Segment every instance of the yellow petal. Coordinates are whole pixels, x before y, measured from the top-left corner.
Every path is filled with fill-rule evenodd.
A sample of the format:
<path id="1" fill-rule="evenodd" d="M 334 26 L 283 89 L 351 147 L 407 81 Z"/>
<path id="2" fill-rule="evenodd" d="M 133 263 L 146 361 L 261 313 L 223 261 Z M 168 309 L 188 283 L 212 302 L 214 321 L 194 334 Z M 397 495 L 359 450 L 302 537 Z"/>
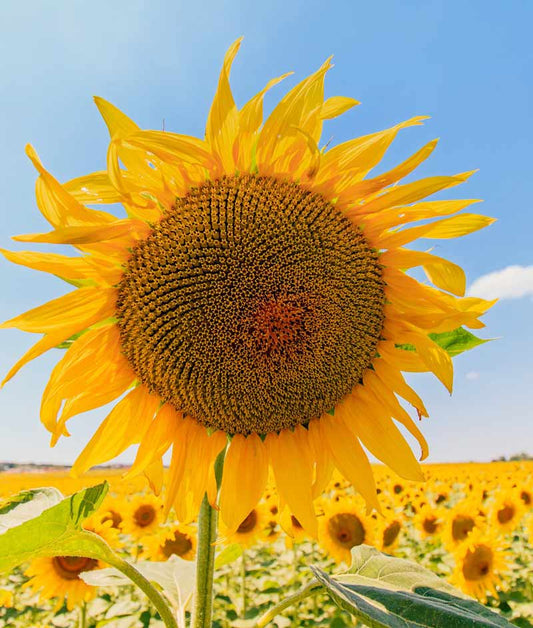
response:
<path id="1" fill-rule="evenodd" d="M 243 106 L 239 112 L 239 132 L 235 140 L 234 151 L 236 155 L 236 165 L 238 169 L 245 172 L 249 171 L 252 164 L 252 157 L 253 147 L 259 130 L 263 120 L 263 102 L 264 94 L 270 89 L 292 73 L 287 73 L 279 77 L 275 78 L 268 82 L 266 86 Z"/>
<path id="2" fill-rule="evenodd" d="M 307 133 L 318 143 L 320 139 L 322 124 L 319 114 L 323 101 L 323 87 L 325 74 L 331 66 L 330 58 L 315 73 L 298 84 L 279 102 L 266 121 L 259 135 L 257 147 L 257 162 L 261 173 L 263 167 L 267 168 L 277 155 L 284 152 L 283 139 L 290 128 L 300 128 Z M 289 140 L 290 144 L 295 140 Z M 289 136 L 294 134 L 289 132 Z"/>
<path id="3" fill-rule="evenodd" d="M 140 221 L 127 219 L 122 219 L 110 224 L 79 227 L 63 227 L 47 233 L 41 234 L 28 234 L 15 236 L 11 239 L 17 241 L 43 243 L 66 244 L 76 244 L 96 243 L 107 240 L 128 236 L 133 238 L 141 236 L 148 233 L 149 227 Z"/>
<path id="4" fill-rule="evenodd" d="M 168 450 L 173 441 L 178 429 L 180 423 L 183 419 L 181 414 L 168 404 L 164 404 L 160 409 L 155 418 L 148 428 L 141 442 L 134 462 L 131 468 L 124 477 L 129 478 L 141 473 Z"/>
<path id="5" fill-rule="evenodd" d="M 234 142 L 239 130 L 239 114 L 231 90 L 229 79 L 232 63 L 239 49 L 242 40 L 242 36 L 232 44 L 226 53 L 219 79 L 218 87 L 208 116 L 206 128 L 206 139 L 213 149 L 219 156 L 226 174 L 233 174 L 235 170 L 235 164 L 232 151 Z"/>
<path id="6" fill-rule="evenodd" d="M 439 176 L 422 179 L 414 182 L 396 186 L 388 189 L 382 194 L 375 199 L 368 202 L 353 209 L 353 214 L 368 214 L 373 213 L 394 207 L 410 204 L 437 192 L 457 185 L 467 180 L 475 171 L 471 171 L 453 176 Z"/>
<path id="7" fill-rule="evenodd" d="M 320 115 L 321 119 L 331 119 L 339 116 L 355 106 L 360 104 L 360 102 L 350 97 L 338 96 L 327 98 L 320 110 Z"/>
<path id="8" fill-rule="evenodd" d="M 113 315 L 115 311 L 116 290 L 111 288 L 105 289 L 98 287 L 89 287 L 76 290 L 26 312 L 1 324 L 0 328 L 17 328 L 27 332 L 48 333 L 64 329 L 70 329 L 73 325 L 78 329 L 84 329 L 98 320 L 101 320 Z"/>
<path id="9" fill-rule="evenodd" d="M 77 280 L 93 280 L 99 282 L 104 280 L 109 286 L 119 282 L 124 270 L 109 262 L 93 258 L 81 257 L 73 258 L 51 253 L 39 253 L 31 251 L 8 251 L 0 248 L 1 253 L 11 262 L 55 275 L 64 279 Z"/>
<path id="10" fill-rule="evenodd" d="M 79 203 L 97 204 L 104 203 L 121 203 L 123 199 L 121 195 L 112 184 L 106 171 L 101 171 L 73 179 L 63 184 L 63 188 Z"/>
<path id="11" fill-rule="evenodd" d="M 375 371 L 368 369 L 365 374 L 363 380 L 363 385 L 368 388 L 388 411 L 392 417 L 403 424 L 417 440 L 421 448 L 421 460 L 424 460 L 428 454 L 428 445 L 424 436 L 406 411 L 399 403 L 393 392 L 389 388 L 377 375 Z"/>
<path id="12" fill-rule="evenodd" d="M 80 475 L 91 467 L 111 460 L 127 449 L 131 445 L 140 442 L 152 421 L 159 403 L 158 397 L 150 394 L 144 386 L 140 385 L 135 388 L 117 403 L 80 454 L 72 467 L 73 473 Z"/>
<path id="13" fill-rule="evenodd" d="M 330 480 L 335 467 L 333 459 L 327 447 L 324 446 L 320 424 L 320 419 L 311 420 L 308 426 L 308 439 L 313 451 L 315 461 L 315 475 L 312 489 L 313 493 L 313 498 L 317 498 L 322 494 Z"/>
<path id="14" fill-rule="evenodd" d="M 337 194 L 347 188 L 353 186 L 354 182 L 359 181 L 375 166 L 380 162 L 386 151 L 400 130 L 407 127 L 421 124 L 426 117 L 419 116 L 401 123 L 389 129 L 350 140 L 335 147 L 324 153 L 319 174 L 317 176 L 317 183 L 326 182 L 333 178 L 335 182 L 335 190 Z"/>
<path id="15" fill-rule="evenodd" d="M 162 458 L 158 458 L 148 465 L 143 472 L 148 482 L 153 493 L 158 496 L 160 495 L 162 490 L 164 479 L 164 470 Z"/>
<path id="16" fill-rule="evenodd" d="M 99 224 L 116 220 L 114 216 L 106 212 L 93 210 L 82 205 L 73 198 L 63 187 L 43 166 L 35 150 L 31 145 L 26 145 L 26 152 L 40 175 L 36 183 L 36 199 L 38 207 L 45 218 L 55 227 L 73 226 Z"/>
<path id="17" fill-rule="evenodd" d="M 280 496 L 309 534 L 316 536 L 317 532 L 317 523 L 312 502 L 313 468 L 310 449 L 303 427 L 299 426 L 293 431 L 284 430 L 278 435 L 274 433 L 268 433 L 266 440 L 278 491 Z"/>
<path id="18" fill-rule="evenodd" d="M 355 391 L 353 403 L 349 409 L 354 414 L 349 425 L 371 453 L 405 479 L 420 481 L 424 479 L 420 466 L 404 438 L 375 396 L 363 386 L 359 386 Z"/>
<path id="19" fill-rule="evenodd" d="M 428 278 L 438 287 L 451 292 L 459 296 L 464 296 L 466 285 L 466 277 L 462 268 L 455 264 L 443 258 L 433 255 L 429 253 L 404 249 L 392 249 L 380 257 L 380 262 L 386 265 L 390 264 L 403 269 L 408 269 L 417 266 L 423 266 Z"/>
<path id="20" fill-rule="evenodd" d="M 370 507 L 380 509 L 377 498 L 375 480 L 370 463 L 359 441 L 350 430 L 347 425 L 346 416 L 350 409 L 350 405 L 347 401 L 336 406 L 334 416 L 325 415 L 320 418 L 320 424 L 323 442 L 330 452 L 336 466 L 340 472 L 355 488 L 364 498 Z"/>
<path id="21" fill-rule="evenodd" d="M 116 107 L 109 102 L 100 97 L 94 97 L 94 101 L 100 112 L 107 126 L 112 139 L 125 137 L 139 130 L 139 127 L 127 116 Z"/>
<path id="22" fill-rule="evenodd" d="M 268 458 L 265 445 L 256 433 L 246 437 L 240 434 L 236 434 L 231 441 L 225 457 L 220 497 L 220 514 L 228 529 L 228 534 L 233 534 L 259 501 L 265 489 L 268 473 Z"/>
<path id="23" fill-rule="evenodd" d="M 383 359 L 376 359 L 373 363 L 373 367 L 377 376 L 381 379 L 381 381 L 413 406 L 418 411 L 421 416 L 428 416 L 428 413 L 422 400 L 419 396 L 406 382 L 400 371 L 396 369 Z"/>
<path id="24" fill-rule="evenodd" d="M 45 426 L 54 432 L 54 444 L 60 435 L 67 420 L 77 414 L 106 404 L 115 399 L 131 386 L 136 377 L 127 360 L 122 354 L 119 331 L 117 325 L 112 324 L 90 330 L 76 340 L 53 370 L 43 396 L 41 407 L 41 419 Z M 65 402 L 59 421 L 56 426 L 57 403 Z"/>

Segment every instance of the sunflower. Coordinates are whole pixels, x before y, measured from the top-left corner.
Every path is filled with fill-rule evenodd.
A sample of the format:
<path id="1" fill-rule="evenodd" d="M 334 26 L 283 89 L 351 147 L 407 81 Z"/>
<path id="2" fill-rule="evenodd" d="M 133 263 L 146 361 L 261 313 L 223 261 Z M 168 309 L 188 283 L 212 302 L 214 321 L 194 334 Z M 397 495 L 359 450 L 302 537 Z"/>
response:
<path id="1" fill-rule="evenodd" d="M 381 521 L 379 528 L 380 547 L 383 552 L 390 553 L 396 548 L 399 542 L 403 525 L 403 519 L 398 516 L 391 518 L 387 518 Z"/>
<path id="2" fill-rule="evenodd" d="M 362 514 L 361 509 L 354 500 L 345 499 L 329 503 L 325 508 L 324 515 L 320 520 L 318 538 L 319 543 L 328 554 L 338 563 L 343 562 L 350 566 L 351 561 L 351 549 L 358 545 L 365 544 L 369 545 L 373 543 L 373 535 L 372 531 L 375 523 L 372 519 Z"/>
<path id="3" fill-rule="evenodd" d="M 466 542 L 473 530 L 482 528 L 484 522 L 483 518 L 479 514 L 479 506 L 474 499 L 467 499 L 460 502 L 448 511 L 444 511 L 445 522 L 443 530 L 443 542 L 452 551 L 460 545 Z"/>
<path id="4" fill-rule="evenodd" d="M 272 516 L 268 506 L 264 503 L 258 503 L 240 523 L 236 531 L 232 533 L 225 525 L 221 525 L 221 533 L 225 543 L 229 544 L 236 543 L 245 548 L 249 548 L 261 541 L 265 541 L 268 534 L 272 529 L 270 523 Z"/>
<path id="5" fill-rule="evenodd" d="M 23 586 L 39 592 L 41 600 L 47 600 L 56 598 L 56 603 L 54 608 L 56 611 L 66 602 L 68 610 L 72 610 L 83 602 L 87 602 L 95 598 L 97 592 L 97 588 L 87 584 L 79 577 L 80 573 L 100 568 L 103 564 L 92 558 L 68 556 L 56 556 L 33 559 L 25 573 L 31 579 Z"/>
<path id="6" fill-rule="evenodd" d="M 500 491 L 496 496 L 491 512 L 492 523 L 495 528 L 505 532 L 511 532 L 515 530 L 520 523 L 526 511 L 525 505 L 520 496 L 520 493 L 513 489 L 508 489 Z"/>
<path id="7" fill-rule="evenodd" d="M 123 521 L 128 511 L 128 504 L 126 498 L 112 497 L 106 497 L 102 505 L 99 509 L 97 514 L 100 516 L 102 523 L 110 522 L 111 527 L 120 531 L 122 528 Z"/>
<path id="8" fill-rule="evenodd" d="M 74 464 L 75 474 L 114 458 L 134 443 L 140 445 L 129 477 L 145 472 L 157 493 L 163 481 L 162 455 L 173 447 L 166 494 L 180 521 L 192 521 L 206 492 L 212 505 L 216 500 L 215 458 L 227 446 L 219 503 L 222 521 L 234 532 L 261 499 L 271 466 L 280 498 L 311 535 L 318 530 L 312 502 L 323 490 L 336 467 L 372 506 L 378 508 L 374 476 L 363 446 L 406 480 L 424 479 L 418 461 L 395 423 L 400 422 L 419 440 L 422 459 L 427 455 L 426 440 L 398 397 L 412 405 L 418 416 L 428 416 L 422 400 L 405 380 L 401 372 L 433 372 L 451 392 L 453 375 L 451 357 L 428 334 L 484 326 L 478 319 L 493 303 L 465 295 L 465 274 L 459 266 L 433 254 L 404 248 L 419 238 L 447 239 L 468 234 L 492 223 L 493 218 L 462 212 L 473 200 L 422 200 L 467 180 L 472 172 L 399 183 L 433 152 L 437 142 L 433 140 L 390 171 L 368 177 L 400 130 L 421 124 L 425 117 L 416 117 L 379 132 L 353 139 L 330 148 L 319 145 L 323 124 L 359 103 L 338 95 L 324 100 L 324 78 L 331 65 L 329 58 L 317 71 L 290 90 L 263 123 L 263 95 L 287 75 L 274 79 L 239 109 L 234 102 L 229 81 L 230 70 L 241 40 L 229 47 L 207 121 L 205 140 L 169 132 L 141 130 L 131 119 L 100 97 L 95 100 L 111 135 L 106 169 L 61 184 L 46 170 L 32 146 L 26 151 L 39 174 L 36 190 L 38 208 L 53 227 L 50 232 L 15 237 L 16 241 L 70 245 L 81 255 L 2 251 L 9 261 L 60 276 L 77 289 L 2 324 L 44 335 L 8 372 L 6 382 L 26 363 L 59 344 L 69 349 L 53 370 L 42 399 L 41 420 L 52 435 L 52 445 L 67 432 L 67 422 L 72 416 L 118 400 Z M 126 211 L 123 218 L 88 206 L 120 203 Z M 421 266 L 434 286 L 419 282 L 405 271 Z"/>
<path id="9" fill-rule="evenodd" d="M 143 494 L 135 497 L 128 506 L 128 510 L 126 515 L 122 522 L 122 531 L 138 539 L 152 533 L 157 530 L 163 519 L 163 503 L 158 497 L 148 494 Z"/>
<path id="10" fill-rule="evenodd" d="M 482 602 L 486 602 L 486 593 L 490 592 L 497 597 L 497 585 L 501 588 L 502 582 L 501 577 L 506 568 L 506 562 L 505 551 L 501 543 L 495 536 L 491 536 L 476 529 L 469 537 L 466 543 L 462 545 L 455 556 L 456 566 L 451 578 L 451 581 L 466 593 L 477 598 Z"/>
<path id="11" fill-rule="evenodd" d="M 443 511 L 428 504 L 426 504 L 418 509 L 417 509 L 416 514 L 413 518 L 413 524 L 420 532 L 423 538 L 438 536 L 442 531 L 444 527 L 445 516 Z"/>
<path id="12" fill-rule="evenodd" d="M 146 548 L 143 552 L 142 555 L 150 560 L 159 561 L 167 561 L 172 555 L 176 555 L 185 560 L 193 560 L 195 556 L 197 540 L 196 530 L 192 526 L 181 524 L 176 524 L 163 527 L 157 532 L 144 540 Z"/>

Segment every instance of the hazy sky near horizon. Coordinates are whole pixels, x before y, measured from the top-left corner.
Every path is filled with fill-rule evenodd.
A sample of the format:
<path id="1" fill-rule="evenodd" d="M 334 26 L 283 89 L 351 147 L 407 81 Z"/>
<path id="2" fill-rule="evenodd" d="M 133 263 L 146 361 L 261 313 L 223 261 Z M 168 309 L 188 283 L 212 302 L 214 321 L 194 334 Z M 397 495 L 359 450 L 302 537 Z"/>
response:
<path id="1" fill-rule="evenodd" d="M 476 210 L 499 219 L 490 228 L 457 240 L 425 241 L 419 244 L 465 267 L 472 294 L 501 300 L 484 319 L 487 325 L 478 335 L 498 339 L 455 359 L 455 385 L 453 397 L 431 375 L 409 376 L 431 413 L 422 427 L 430 445 L 430 461 L 485 460 L 533 448 L 533 336 L 530 330 L 533 312 L 533 211 L 531 198 L 533 125 L 533 54 L 530 42 L 533 3 L 524 1 L 350 1 L 325 3 L 312 0 L 275 0 L 266 3 L 162 0 L 70 1 L 22 0 L 0 6 L 0 55 L 3 60 L 0 85 L 0 247 L 18 250 L 32 248 L 10 241 L 10 235 L 50 230 L 34 204 L 35 171 L 24 153 L 25 143 L 32 142 L 46 166 L 61 182 L 105 167 L 108 133 L 91 98 L 97 94 L 113 102 L 144 128 L 165 129 L 201 137 L 225 50 L 241 34 L 245 39 L 232 69 L 232 86 L 239 106 L 273 77 L 288 71 L 296 72 L 266 97 L 268 111 L 282 94 L 333 54 L 335 66 L 326 77 L 326 95 L 350 95 L 363 103 L 345 115 L 326 124 L 322 141 L 335 143 L 392 126 L 415 115 L 431 115 L 424 125 L 403 131 L 378 171 L 399 162 L 431 139 L 440 137 L 439 147 L 417 172 L 416 177 L 456 173 L 478 168 L 479 172 L 467 183 L 435 198 L 484 198 Z M 38 419 L 40 398 L 50 372 L 62 353 L 55 349 L 27 366 L 0 391 L 0 460 L 71 463 L 107 412 L 103 409 L 73 418 L 68 425 L 73 435 L 49 450 L 49 436 Z M 1 321 L 67 292 L 70 288 L 58 279 L 1 260 L 0 265 Z M 4 374 L 39 336 L 12 330 L 0 330 L 0 374 Z M 120 459 L 132 461 L 132 451 Z"/>

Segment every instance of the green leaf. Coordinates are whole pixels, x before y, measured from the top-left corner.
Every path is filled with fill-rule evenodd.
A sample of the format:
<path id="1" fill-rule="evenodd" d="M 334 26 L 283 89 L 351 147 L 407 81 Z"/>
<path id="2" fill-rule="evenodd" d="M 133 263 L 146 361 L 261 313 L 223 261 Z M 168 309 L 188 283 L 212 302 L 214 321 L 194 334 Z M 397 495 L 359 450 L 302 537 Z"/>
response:
<path id="1" fill-rule="evenodd" d="M 10 570 L 28 560 L 42 556 L 84 556 L 94 558 L 105 558 L 107 544 L 99 537 L 81 528 L 82 522 L 99 507 L 108 489 L 108 484 L 105 482 L 96 486 L 84 489 L 66 499 L 56 489 L 48 488 L 22 492 L 0 506 L 0 573 Z"/>
<path id="2" fill-rule="evenodd" d="M 319 569 L 313 568 L 315 575 L 338 605 L 372 628 L 500 628 L 513 626 L 508 621 L 472 599 L 464 595 L 435 574 L 415 563 L 383 554 L 374 548 L 362 545 L 352 549 L 352 565 L 348 572 L 330 577 Z"/>
<path id="3" fill-rule="evenodd" d="M 434 333 L 430 333 L 429 337 L 453 357 L 459 354 L 474 348 L 489 341 L 488 339 L 482 339 L 477 337 L 463 327 L 460 327 L 450 332 Z"/>
<path id="4" fill-rule="evenodd" d="M 242 556 L 243 552 L 242 546 L 238 544 L 231 544 L 226 547 L 216 556 L 215 561 L 215 570 L 225 565 L 230 564 L 235 561 Z"/>
<path id="5" fill-rule="evenodd" d="M 157 584 L 173 602 L 177 606 L 192 594 L 195 583 L 196 563 L 192 561 L 187 561 L 173 555 L 166 561 L 162 562 L 140 561 L 135 564 L 135 569 L 151 582 Z M 80 578 L 92 586 L 104 587 L 131 586 L 131 581 L 126 575 L 115 568 L 110 567 L 81 573 Z"/>

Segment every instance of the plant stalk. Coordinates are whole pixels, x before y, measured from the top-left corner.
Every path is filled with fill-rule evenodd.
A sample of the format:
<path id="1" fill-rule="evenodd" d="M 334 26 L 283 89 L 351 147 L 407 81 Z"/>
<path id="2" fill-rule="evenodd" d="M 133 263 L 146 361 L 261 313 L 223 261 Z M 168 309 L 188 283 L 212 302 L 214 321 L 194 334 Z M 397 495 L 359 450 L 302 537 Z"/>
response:
<path id="1" fill-rule="evenodd" d="M 213 587 L 215 549 L 214 545 L 217 535 L 217 511 L 210 506 L 206 495 L 204 495 L 198 518 L 197 570 L 196 575 L 196 585 L 193 606 L 192 618 L 190 628 L 212 628 Z"/>
<path id="2" fill-rule="evenodd" d="M 247 610 L 247 602 L 246 579 L 246 553 L 243 548 L 241 559 L 241 575 L 242 597 L 242 618 L 245 619 Z"/>
<path id="3" fill-rule="evenodd" d="M 269 610 L 254 623 L 254 628 L 263 628 L 285 609 L 318 592 L 323 588 L 321 584 L 315 581 L 310 583 L 291 596 L 283 600 Z"/>

